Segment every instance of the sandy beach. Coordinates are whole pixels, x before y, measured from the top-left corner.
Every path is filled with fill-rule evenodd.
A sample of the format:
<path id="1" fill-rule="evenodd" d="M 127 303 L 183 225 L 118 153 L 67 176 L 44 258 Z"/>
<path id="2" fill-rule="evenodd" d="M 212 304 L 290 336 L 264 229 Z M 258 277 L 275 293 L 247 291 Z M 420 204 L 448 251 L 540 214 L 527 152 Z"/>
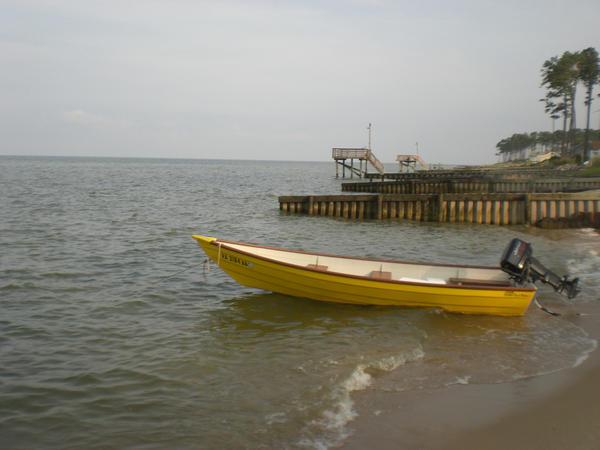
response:
<path id="1" fill-rule="evenodd" d="M 347 449 L 361 449 L 366 448 L 389 449 L 407 448 L 418 449 L 600 449 L 600 355 L 597 348 L 578 366 L 553 373 L 501 384 L 482 385 L 472 384 L 451 386 L 445 389 L 404 392 L 360 392 L 353 396 L 359 416 L 352 425 L 353 433 L 342 448 Z M 572 305 L 563 317 L 585 330 L 592 339 L 600 340 L 600 318 L 597 305 Z"/>

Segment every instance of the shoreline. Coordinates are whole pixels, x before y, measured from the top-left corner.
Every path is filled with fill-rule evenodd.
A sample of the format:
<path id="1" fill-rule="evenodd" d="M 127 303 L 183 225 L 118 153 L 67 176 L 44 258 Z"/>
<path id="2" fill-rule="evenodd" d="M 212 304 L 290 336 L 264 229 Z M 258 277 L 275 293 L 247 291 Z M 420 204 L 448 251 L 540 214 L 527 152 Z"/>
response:
<path id="1" fill-rule="evenodd" d="M 580 365 L 548 374 L 501 384 L 455 385 L 442 389 L 399 392 L 364 391 L 354 393 L 355 408 L 359 415 L 355 421 L 349 424 L 352 434 L 339 448 L 349 450 L 366 448 L 389 449 L 407 448 L 456 450 L 467 448 L 505 449 L 597 448 L 600 438 L 600 352 L 597 346 Z M 585 330 L 590 338 L 600 341 L 600 317 L 597 306 L 587 304 L 577 308 L 581 316 L 566 312 L 565 318 Z"/>

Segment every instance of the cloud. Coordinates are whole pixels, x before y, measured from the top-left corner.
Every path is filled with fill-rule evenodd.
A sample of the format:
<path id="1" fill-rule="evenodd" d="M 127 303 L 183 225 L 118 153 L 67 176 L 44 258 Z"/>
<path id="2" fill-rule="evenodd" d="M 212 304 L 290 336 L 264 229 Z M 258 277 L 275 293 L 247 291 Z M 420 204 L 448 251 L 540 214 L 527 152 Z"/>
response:
<path id="1" fill-rule="evenodd" d="M 129 128 L 131 124 L 127 121 L 123 120 L 118 120 L 108 116 L 89 112 L 79 109 L 75 109 L 73 110 L 65 111 L 60 114 L 62 121 L 68 124 L 72 124 L 90 128 L 107 130 L 124 129 Z"/>
<path id="2" fill-rule="evenodd" d="M 178 156 L 277 159 L 291 155 L 314 160 L 329 159 L 330 147 L 367 145 L 366 125 L 372 121 L 374 149 L 381 160 L 394 160 L 396 154 L 411 152 L 417 142 L 426 160 L 453 163 L 494 160 L 495 143 L 514 132 L 532 131 L 552 126 L 540 103 L 539 70 L 544 60 L 567 50 L 577 50 L 594 44 L 595 19 L 600 13 L 600 2 L 583 0 L 564 18 L 567 1 L 542 8 L 541 1 L 501 3 L 468 1 L 395 2 L 391 0 L 342 0 L 275 2 L 268 0 L 231 0 L 224 2 L 189 0 L 126 2 L 115 0 L 84 2 L 74 0 L 0 0 L 0 119 L 0 130 L 8 147 L 28 148 L 32 154 L 53 144 L 64 154 L 86 151 L 100 156 L 110 151 L 131 156 Z M 546 24 L 564 22 L 562 35 Z M 36 128 L 47 133 L 29 133 Z"/>

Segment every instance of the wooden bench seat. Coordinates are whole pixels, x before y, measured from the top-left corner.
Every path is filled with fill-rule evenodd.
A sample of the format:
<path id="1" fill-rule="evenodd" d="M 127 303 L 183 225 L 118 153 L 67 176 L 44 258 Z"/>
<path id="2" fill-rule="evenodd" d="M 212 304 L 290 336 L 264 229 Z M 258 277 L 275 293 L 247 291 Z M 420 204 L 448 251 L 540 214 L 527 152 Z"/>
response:
<path id="1" fill-rule="evenodd" d="M 369 276 L 374 279 L 379 280 L 391 280 L 391 272 L 385 271 L 372 271 Z"/>

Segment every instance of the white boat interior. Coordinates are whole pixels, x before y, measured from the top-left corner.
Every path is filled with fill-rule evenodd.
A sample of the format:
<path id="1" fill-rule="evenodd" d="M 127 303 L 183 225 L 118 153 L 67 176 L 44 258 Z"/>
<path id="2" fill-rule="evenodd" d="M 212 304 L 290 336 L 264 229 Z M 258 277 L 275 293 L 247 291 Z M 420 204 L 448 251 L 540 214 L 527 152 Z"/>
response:
<path id="1" fill-rule="evenodd" d="M 436 284 L 495 286 L 511 286 L 509 276 L 499 268 L 489 267 L 472 267 L 466 266 L 386 261 L 338 256 L 331 256 L 246 245 L 238 243 L 222 242 L 223 246 L 238 251 L 279 262 L 326 272 L 373 278 L 379 280 L 388 280 L 419 283 Z"/>

